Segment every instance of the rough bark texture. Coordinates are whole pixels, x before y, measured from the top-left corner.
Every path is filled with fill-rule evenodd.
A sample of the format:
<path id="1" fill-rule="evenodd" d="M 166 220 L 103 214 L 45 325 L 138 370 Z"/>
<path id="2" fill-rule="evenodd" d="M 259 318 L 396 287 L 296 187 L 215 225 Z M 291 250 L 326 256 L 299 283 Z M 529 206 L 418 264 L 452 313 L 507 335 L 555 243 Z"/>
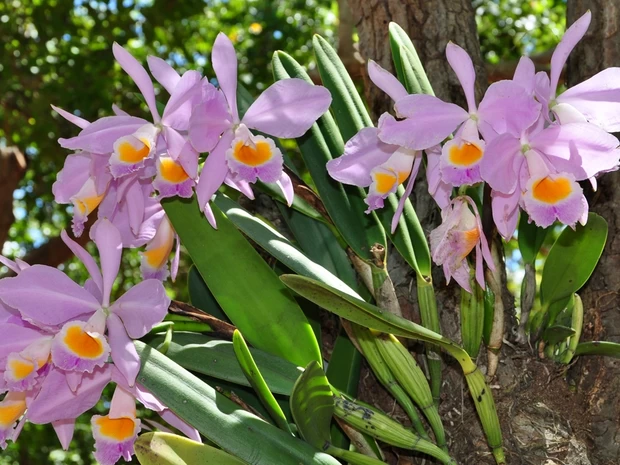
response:
<path id="1" fill-rule="evenodd" d="M 601 176 L 598 192 L 592 194 L 589 199 L 591 210 L 600 214 L 608 221 L 609 227 L 608 241 L 599 264 L 588 284 L 581 294 L 584 303 L 585 321 L 585 333 L 582 339 L 620 341 L 620 275 L 618 268 L 620 260 L 620 171 Z M 600 357 L 582 358 L 573 370 L 575 376 L 579 377 L 579 388 L 585 394 L 591 420 L 591 438 L 593 442 L 590 453 L 593 464 L 620 464 L 620 382 L 620 360 Z M 620 65 L 620 0 L 568 0 L 567 24 L 571 24 L 589 9 L 592 13 L 592 22 L 585 37 L 572 53 L 567 72 L 570 87 L 608 67 Z"/>
<path id="2" fill-rule="evenodd" d="M 479 85 L 477 91 L 478 96 L 483 92 L 486 81 L 486 71 L 481 57 L 479 41 L 476 32 L 475 16 L 471 2 L 466 0 L 366 0 L 349 0 L 359 35 L 359 45 L 360 53 L 364 59 L 372 59 L 385 68 L 394 72 L 388 37 L 388 24 L 393 21 L 399 24 L 412 39 L 427 73 L 430 77 L 436 95 L 444 100 L 462 104 L 464 99 L 460 84 L 445 59 L 445 48 L 449 40 L 463 47 L 472 57 L 476 69 Z M 391 103 L 379 89 L 371 85 L 366 85 L 366 97 L 374 117 L 389 109 Z M 364 71 L 364 79 L 368 81 L 367 71 Z"/>
<path id="3" fill-rule="evenodd" d="M 2 250 L 2 246 L 7 239 L 9 230 L 14 221 L 13 208 L 13 192 L 18 186 L 26 171 L 26 160 L 23 154 L 15 147 L 0 148 L 0 254 Z"/>

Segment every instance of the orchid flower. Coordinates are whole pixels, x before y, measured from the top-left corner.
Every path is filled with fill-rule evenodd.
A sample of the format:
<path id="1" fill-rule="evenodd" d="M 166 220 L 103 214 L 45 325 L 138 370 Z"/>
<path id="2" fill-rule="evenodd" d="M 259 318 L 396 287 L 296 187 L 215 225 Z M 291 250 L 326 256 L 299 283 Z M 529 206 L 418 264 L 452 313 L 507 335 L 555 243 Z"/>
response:
<path id="1" fill-rule="evenodd" d="M 212 52 L 213 67 L 222 93 L 209 88 L 204 89 L 203 101 L 193 109 L 189 127 L 189 137 L 196 150 L 209 153 L 204 165 L 197 188 L 197 196 L 200 207 L 215 228 L 215 221 L 208 204 L 211 198 L 229 175 L 235 183 L 254 183 L 258 179 L 264 182 L 278 184 L 290 206 L 293 198 L 293 188 L 290 178 L 283 170 L 282 154 L 272 139 L 251 133 L 252 128 L 274 137 L 293 138 L 302 136 L 328 108 L 331 102 L 329 91 L 323 87 L 312 85 L 300 79 L 288 79 L 276 82 L 262 93 L 240 119 L 237 104 L 237 60 L 233 44 L 224 33 L 220 33 L 215 40 Z"/>
<path id="2" fill-rule="evenodd" d="M 558 84 L 562 70 L 571 52 L 586 33 L 591 21 L 591 12 L 588 11 L 568 28 L 554 52 L 551 59 L 550 79 L 541 87 L 539 98 L 553 113 L 561 124 L 576 122 L 589 122 L 598 126 L 608 132 L 620 132 L 620 68 L 616 67 L 607 68 L 588 79 L 556 96 Z"/>
<path id="3" fill-rule="evenodd" d="M 591 123 L 553 124 L 543 129 L 545 120 L 541 119 L 537 124 L 526 130 L 518 138 L 509 133 L 502 134 L 490 142 L 487 147 L 487 155 L 481 164 L 481 175 L 493 190 L 493 213 L 496 224 L 503 237 L 507 239 L 512 236 L 516 228 L 518 216 L 518 206 L 531 178 L 538 177 L 542 174 L 541 168 L 531 171 L 528 160 L 534 157 L 542 159 L 549 173 L 564 173 L 565 179 L 571 179 L 565 187 L 580 198 L 582 189 L 574 182 L 594 178 L 597 174 L 615 169 L 618 165 L 620 159 L 619 140 Z M 545 201 L 552 205 L 565 198 L 561 196 L 546 196 Z M 579 201 L 583 216 L 587 216 L 587 203 Z M 541 218 L 541 222 L 535 221 L 541 226 L 547 222 Z M 541 163 L 534 163 L 538 167 L 542 167 Z M 569 224 L 575 225 L 575 219 Z M 534 213 L 534 218 L 540 217 Z"/>
<path id="4" fill-rule="evenodd" d="M 475 264 L 475 277 L 479 285 L 484 289 L 485 285 L 483 266 L 483 259 L 491 270 L 495 269 L 488 244 L 482 228 L 480 217 L 476 205 L 472 199 L 466 196 L 455 197 L 446 209 L 442 210 L 442 224 L 430 233 L 431 256 L 436 264 L 443 266 L 444 272 L 447 282 L 453 277 L 463 289 L 471 293 L 470 278 L 470 268 L 466 257 L 475 249 L 476 253 Z"/>
<path id="5" fill-rule="evenodd" d="M 389 195 L 395 193 L 399 185 L 409 178 L 405 192 L 400 201 L 392 220 L 392 233 L 395 231 L 404 207 L 404 203 L 412 191 L 422 159 L 422 151 L 385 143 L 379 137 L 379 130 L 375 128 L 363 128 L 347 142 L 342 156 L 327 162 L 327 169 L 331 177 L 342 183 L 370 188 L 365 201 L 369 207 L 367 212 L 383 207 L 385 198 Z M 373 61 L 369 61 L 368 70 L 371 80 L 396 102 L 408 95 L 403 85 L 391 74 Z M 433 185 L 436 200 L 445 206 L 443 199 L 449 199 L 451 187 L 442 182 L 433 182 L 440 177 L 437 169 L 427 170 L 429 185 Z M 437 152 L 434 147 L 426 151 L 430 165 L 437 167 L 438 163 L 429 160 L 433 157 L 437 157 Z"/>
<path id="6" fill-rule="evenodd" d="M 496 136 L 506 132 L 518 135 L 518 128 L 534 124 L 539 117 L 541 105 L 528 95 L 520 85 L 511 81 L 496 82 L 489 87 L 479 106 L 476 105 L 474 93 L 475 81 L 475 71 L 471 59 L 464 49 L 450 42 L 446 49 L 446 55 L 464 90 L 468 107 L 467 111 L 454 104 L 446 103 L 431 95 L 408 95 L 398 99 L 395 104 L 396 115 L 403 120 L 397 120 L 389 114 L 384 114 L 379 121 L 379 137 L 384 143 L 394 144 L 414 150 L 422 150 L 430 148 L 440 143 L 456 130 L 455 137 L 443 146 L 439 167 L 443 182 L 455 186 L 478 183 L 483 180 L 480 171 L 480 164 L 485 155 L 485 145 Z M 479 137 L 482 133 L 484 140 Z"/>
<path id="7" fill-rule="evenodd" d="M 170 301 L 161 282 L 153 279 L 143 281 L 129 290 L 114 303 L 109 302 L 112 285 L 119 271 L 122 249 L 120 232 L 107 219 L 97 221 L 90 233 L 100 252 L 101 272 L 93 258 L 80 246 L 64 235 L 64 240 L 85 265 L 91 276 L 85 289 L 73 282 L 62 272 L 54 268 L 38 265 L 27 268 L 14 277 L 0 280 L 0 298 L 5 304 L 18 310 L 24 319 L 39 327 L 56 327 L 60 328 L 52 343 L 51 352 L 52 361 L 55 366 L 68 372 L 91 373 L 98 367 L 103 367 L 110 356 L 131 387 L 134 383 L 140 366 L 138 356 L 130 340 L 142 337 L 156 324 L 164 318 Z"/>

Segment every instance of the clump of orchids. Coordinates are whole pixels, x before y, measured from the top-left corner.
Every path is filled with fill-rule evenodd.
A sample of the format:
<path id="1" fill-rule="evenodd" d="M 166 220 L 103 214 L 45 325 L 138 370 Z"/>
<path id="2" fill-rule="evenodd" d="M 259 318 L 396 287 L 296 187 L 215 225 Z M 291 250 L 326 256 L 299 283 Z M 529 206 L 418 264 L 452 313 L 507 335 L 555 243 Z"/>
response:
<path id="1" fill-rule="evenodd" d="M 524 211 L 537 226 L 547 227 L 558 221 L 571 227 L 587 221 L 588 205 L 578 181 L 589 180 L 596 189 L 596 175 L 617 169 L 620 159 L 619 140 L 610 133 L 620 131 L 620 69 L 610 68 L 556 96 L 561 71 L 571 51 L 584 35 L 592 18 L 589 11 L 568 29 L 552 56 L 550 74 L 535 71 L 534 63 L 527 57 L 521 58 L 512 80 L 504 80 L 491 84 L 478 105 L 474 96 L 475 72 L 471 59 L 461 47 L 452 43 L 447 44 L 446 57 L 464 89 L 468 110 L 430 95 L 410 95 L 395 77 L 372 61 L 367 65 L 370 79 L 393 100 L 396 118 L 387 112 L 380 117 L 377 128 L 364 128 L 347 142 L 344 155 L 328 163 L 327 168 L 331 176 L 340 182 L 368 188 L 367 202 L 370 211 L 383 207 L 383 200 L 409 178 L 406 190 L 392 221 L 392 230 L 396 228 L 406 198 L 411 192 L 425 152 L 426 156 L 426 174 L 429 192 L 442 210 L 443 224 L 430 234 L 432 258 L 443 267 L 446 278 L 453 277 L 464 288 L 470 291 L 468 255 L 476 248 L 476 279 L 484 289 L 483 256 L 490 269 L 494 267 L 475 203 L 467 196 L 450 197 L 454 188 L 485 182 L 491 187 L 492 213 L 496 228 L 505 239 L 510 239 L 516 229 L 520 210 Z"/>
<path id="2" fill-rule="evenodd" d="M 64 449 L 68 447 L 77 417 L 95 406 L 109 382 L 116 385 L 108 415 L 91 418 L 97 459 L 103 465 L 131 458 L 134 442 L 142 426 L 136 417 L 135 400 L 160 413 L 165 420 L 191 438 L 200 440 L 200 435 L 139 384 L 140 361 L 132 341 L 144 336 L 165 317 L 170 301 L 162 284 L 168 277 L 175 278 L 179 262 L 179 240 L 160 203 L 165 197 L 197 197 L 199 207 L 213 227 L 218 227 L 209 202 L 223 183 L 253 199 L 252 184 L 258 180 L 278 186 L 289 205 L 293 202 L 293 184 L 283 168 L 283 156 L 272 138 L 300 138 L 331 105 L 328 89 L 295 78 L 278 81 L 259 96 L 241 118 L 237 104 L 237 61 L 232 42 L 221 33 L 213 44 L 212 59 L 218 87 L 194 70 L 180 75 L 160 58 L 148 57 L 149 72 L 170 96 L 159 112 L 153 83 L 145 68 L 127 51 L 115 43 L 113 54 L 138 87 L 151 113 L 151 121 L 130 115 L 114 106 L 114 115 L 89 122 L 55 106 L 54 110 L 81 129 L 77 136 L 59 140 L 62 147 L 72 150 L 52 189 L 57 203 L 73 205 L 73 235 L 82 235 L 87 218 L 96 211 L 97 220 L 89 232 L 98 249 L 100 263 L 63 231 L 62 239 L 89 271 L 91 277 L 81 286 L 55 268 L 0 258 L 17 276 L 0 279 L 0 393 L 6 393 L 0 404 L 0 447 L 17 438 L 26 421 L 53 426 Z M 383 207 L 384 200 L 408 179 L 407 187 L 391 223 L 394 231 L 424 159 L 429 192 L 442 210 L 443 223 L 430 234 L 432 259 L 443 268 L 447 280 L 454 278 L 464 289 L 471 291 L 469 255 L 476 250 L 474 277 L 484 287 L 484 264 L 494 267 L 476 203 L 468 195 L 453 195 L 453 189 L 485 182 L 490 186 L 493 219 L 499 232 L 507 240 L 513 235 L 521 209 L 539 226 L 546 227 L 558 221 L 572 227 L 587 220 L 588 206 L 578 181 L 588 180 L 596 187 L 596 175 L 619 168 L 619 140 L 609 133 L 620 131 L 620 69 L 608 69 L 557 96 L 559 77 L 568 56 L 589 26 L 590 12 L 571 26 L 553 54 L 550 74 L 536 73 L 531 59 L 523 56 L 512 79 L 493 83 L 478 104 L 474 96 L 475 71 L 470 57 L 457 44 L 449 43 L 445 53 L 465 92 L 468 110 L 429 95 L 410 95 L 395 77 L 372 61 L 367 65 L 371 80 L 393 100 L 395 115 L 383 114 L 376 128 L 364 128 L 346 143 L 343 155 L 325 166 L 334 180 L 368 189 L 368 212 Z M 123 248 L 143 247 L 141 269 L 144 280 L 111 302 L 112 285 L 119 271 Z"/>

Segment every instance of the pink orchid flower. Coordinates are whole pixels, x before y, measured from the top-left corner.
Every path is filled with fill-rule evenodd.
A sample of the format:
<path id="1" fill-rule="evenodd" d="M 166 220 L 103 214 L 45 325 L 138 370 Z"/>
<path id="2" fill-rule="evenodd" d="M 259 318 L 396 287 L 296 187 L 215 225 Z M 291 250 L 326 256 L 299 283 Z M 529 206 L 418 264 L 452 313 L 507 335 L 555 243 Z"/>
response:
<path id="1" fill-rule="evenodd" d="M 293 138 L 302 136 L 328 108 L 331 102 L 329 91 L 323 87 L 312 85 L 300 79 L 288 79 L 276 82 L 264 91 L 249 108 L 243 118 L 239 117 L 237 105 L 237 60 L 233 44 L 224 33 L 220 33 L 215 40 L 212 53 L 213 67 L 222 92 L 209 88 L 204 89 L 202 102 L 194 108 L 189 125 L 189 137 L 196 150 L 209 153 L 204 165 L 197 188 L 197 195 L 200 208 L 204 211 L 212 226 L 216 226 L 209 204 L 211 198 L 228 177 L 238 185 L 253 183 L 258 179 L 264 182 L 278 184 L 290 206 L 293 198 L 293 187 L 289 176 L 284 172 L 282 155 L 272 139 L 251 133 L 252 128 L 274 137 Z"/>
<path id="2" fill-rule="evenodd" d="M 525 93 L 522 86 L 512 81 L 499 81 L 490 86 L 480 104 L 476 105 L 474 93 L 475 83 L 475 71 L 470 56 L 459 46 L 449 42 L 446 49 L 446 55 L 464 90 L 468 107 L 467 111 L 454 104 L 446 103 L 431 95 L 408 95 L 397 100 L 395 104 L 395 110 L 399 120 L 388 114 L 384 114 L 379 121 L 379 137 L 383 142 L 397 145 L 414 150 L 424 150 L 439 144 L 457 129 L 454 139 L 444 144 L 439 165 L 443 182 L 455 186 L 481 182 L 480 164 L 485 155 L 485 145 L 498 134 L 507 133 L 519 134 L 519 128 L 531 126 L 539 119 L 541 105 Z"/>
<path id="3" fill-rule="evenodd" d="M 616 67 L 607 68 L 581 83 L 576 85 L 556 96 L 560 75 L 569 55 L 586 33 L 591 21 L 591 11 L 587 12 L 569 27 L 554 52 L 551 59 L 550 79 L 540 86 L 539 97 L 554 115 L 561 124 L 576 122 L 589 122 L 608 132 L 620 132 L 620 68 Z"/>
<path id="4" fill-rule="evenodd" d="M 475 277 L 479 285 L 484 289 L 485 285 L 483 266 L 483 260 L 491 270 L 495 269 L 488 244 L 482 228 L 480 217 L 475 202 L 467 196 L 461 196 L 454 199 L 446 209 L 442 210 L 442 224 L 430 233 L 431 256 L 437 265 L 443 266 L 444 272 L 447 282 L 453 277 L 463 289 L 471 293 L 470 278 L 470 267 L 466 257 L 475 249 L 476 253 L 475 264 Z"/>
<path id="5" fill-rule="evenodd" d="M 365 201 L 369 207 L 367 212 L 383 207 L 385 198 L 389 195 L 395 193 L 399 185 L 409 179 L 403 196 L 393 217 L 391 226 L 393 234 L 397 226 L 404 207 L 404 203 L 412 191 L 422 159 L 422 151 L 385 143 L 379 137 L 379 130 L 375 128 L 364 128 L 347 142 L 343 155 L 327 162 L 327 169 L 331 177 L 342 183 L 370 188 Z M 369 61 L 368 70 L 371 80 L 395 101 L 405 98 L 408 94 L 403 85 L 391 74 L 373 61 Z M 441 206 L 446 206 L 452 188 L 441 181 L 438 169 L 439 164 L 438 147 L 433 147 L 426 150 L 430 169 L 426 168 L 429 187 L 433 185 L 432 195 Z"/>
<path id="6" fill-rule="evenodd" d="M 153 279 L 143 281 L 129 290 L 114 303 L 110 302 L 111 288 L 119 270 L 122 251 L 122 243 L 119 231 L 107 219 L 98 220 L 90 233 L 100 252 L 101 272 L 93 259 L 82 247 L 65 237 L 73 251 L 84 264 L 92 277 L 83 288 L 72 281 L 62 272 L 52 267 L 36 265 L 23 270 L 15 278 L 7 278 L 0 281 L 0 298 L 5 304 L 18 310 L 23 319 L 39 327 L 55 327 L 60 328 L 52 343 L 51 352 L 52 362 L 56 367 L 68 372 L 89 373 L 104 366 L 110 356 L 131 387 L 134 383 L 139 369 L 139 359 L 131 340 L 143 336 L 166 315 L 170 301 L 161 282 Z"/>

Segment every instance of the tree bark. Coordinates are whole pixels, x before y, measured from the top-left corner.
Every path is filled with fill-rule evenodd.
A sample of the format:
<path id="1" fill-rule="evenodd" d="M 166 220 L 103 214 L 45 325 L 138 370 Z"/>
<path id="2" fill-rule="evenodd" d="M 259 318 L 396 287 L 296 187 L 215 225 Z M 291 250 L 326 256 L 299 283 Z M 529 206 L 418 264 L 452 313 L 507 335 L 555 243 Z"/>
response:
<path id="1" fill-rule="evenodd" d="M 620 274 L 618 270 L 620 257 L 620 171 L 602 175 L 597 191 L 589 196 L 590 209 L 604 217 L 609 225 L 608 241 L 598 266 L 581 295 L 584 305 L 586 331 L 582 339 L 620 341 Z M 573 370 L 575 376 L 579 378 L 579 387 L 586 396 L 591 422 L 591 433 L 593 444 L 591 451 L 592 464 L 620 464 L 620 364 L 618 360 L 601 357 L 582 357 Z M 572 53 L 568 65 L 567 75 L 569 86 L 573 86 L 606 68 L 620 65 L 620 0 L 568 0 L 567 24 L 571 24 L 589 9 L 592 13 L 592 22 L 586 35 Z"/>
<path id="2" fill-rule="evenodd" d="M 464 105 L 464 97 L 458 80 L 445 59 L 445 48 L 449 40 L 463 47 L 471 56 L 477 73 L 477 97 L 481 95 L 486 87 L 486 71 L 481 55 L 472 2 L 464 0 L 365 0 L 349 0 L 349 4 L 354 15 L 359 37 L 360 53 L 365 60 L 372 59 L 386 69 L 394 73 L 388 37 L 388 26 L 391 21 L 398 23 L 411 38 L 433 86 L 436 95 L 444 100 Z M 392 106 L 384 93 L 373 85 L 365 85 L 366 95 L 373 116 L 377 117 Z M 364 76 L 368 84 L 368 75 L 365 69 Z"/>
<path id="3" fill-rule="evenodd" d="M 2 251 L 2 246 L 8 237 L 9 230 L 14 221 L 13 208 L 13 193 L 26 173 L 26 159 L 20 150 L 15 147 L 0 148 L 0 254 Z"/>

